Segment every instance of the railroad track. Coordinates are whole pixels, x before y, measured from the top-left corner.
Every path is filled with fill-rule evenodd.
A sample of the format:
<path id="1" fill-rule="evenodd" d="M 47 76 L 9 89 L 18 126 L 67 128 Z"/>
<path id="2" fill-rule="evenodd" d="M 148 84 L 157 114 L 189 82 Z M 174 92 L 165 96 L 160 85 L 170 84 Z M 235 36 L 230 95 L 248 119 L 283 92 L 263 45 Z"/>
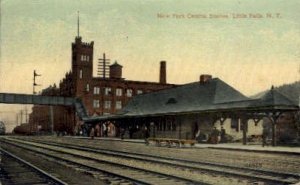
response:
<path id="1" fill-rule="evenodd" d="M 189 178 L 184 178 L 165 173 L 161 173 L 156 171 L 139 168 L 132 166 L 104 160 L 92 157 L 88 157 L 88 155 L 77 154 L 78 152 L 67 150 L 62 147 L 52 146 L 43 144 L 44 146 L 40 145 L 37 143 L 30 143 L 26 141 L 14 140 L 9 139 L 7 140 L 2 140 L 2 142 L 20 148 L 46 156 L 58 160 L 68 163 L 69 166 L 73 166 L 75 168 L 79 168 L 86 172 L 92 173 L 95 175 L 99 172 L 104 173 L 114 179 L 114 183 L 118 183 L 115 178 L 119 178 L 119 181 L 127 181 L 128 184 L 170 184 L 174 185 L 178 184 L 207 184 L 199 181 L 190 180 Z M 123 185 L 127 182 L 122 182 Z"/>
<path id="2" fill-rule="evenodd" d="M 0 184 L 39 184 L 60 185 L 67 185 L 67 183 L 38 168 L 30 163 L 22 159 L 2 148 L 0 148 L 1 156 L 2 159 L 0 164 L 1 168 L 1 178 Z"/>
<path id="3" fill-rule="evenodd" d="M 204 162 L 198 162 L 172 158 L 153 156 L 155 155 L 145 154 L 133 153 L 110 150 L 104 149 L 106 150 L 71 144 L 64 144 L 56 142 L 49 142 L 42 141 L 32 140 L 30 141 L 46 145 L 51 145 L 51 146 L 67 148 L 78 151 L 83 150 L 88 152 L 102 155 L 112 157 L 133 160 L 138 161 L 149 164 L 153 163 L 157 164 L 161 166 L 168 166 L 183 171 L 187 171 L 205 173 L 211 173 L 219 175 L 230 176 L 237 178 L 241 178 L 246 179 L 251 183 L 255 183 L 262 182 L 269 184 L 290 184 L 299 182 L 300 178 L 299 174 L 286 173 L 282 172 L 270 171 L 260 169 L 232 166 L 220 164 Z M 196 181 L 190 183 L 201 183 Z M 190 177 L 191 181 L 193 179 L 191 175 Z"/>

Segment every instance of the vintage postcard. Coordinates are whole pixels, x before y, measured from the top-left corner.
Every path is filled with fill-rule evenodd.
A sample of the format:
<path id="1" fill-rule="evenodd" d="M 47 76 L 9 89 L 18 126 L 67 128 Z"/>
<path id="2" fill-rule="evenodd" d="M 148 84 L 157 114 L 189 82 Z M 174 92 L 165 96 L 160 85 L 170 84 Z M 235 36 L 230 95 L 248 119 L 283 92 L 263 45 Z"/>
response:
<path id="1" fill-rule="evenodd" d="M 0 0 L 0 174 L 0 184 L 203 184 L 300 184 L 300 113 L 299 109 L 300 91 L 300 2 L 296 0 L 285 1 L 277 0 L 243 1 L 239 0 L 217 1 L 201 0 L 147 0 L 143 1 L 121 0 L 112 1 L 102 0 L 25 0 Z"/>

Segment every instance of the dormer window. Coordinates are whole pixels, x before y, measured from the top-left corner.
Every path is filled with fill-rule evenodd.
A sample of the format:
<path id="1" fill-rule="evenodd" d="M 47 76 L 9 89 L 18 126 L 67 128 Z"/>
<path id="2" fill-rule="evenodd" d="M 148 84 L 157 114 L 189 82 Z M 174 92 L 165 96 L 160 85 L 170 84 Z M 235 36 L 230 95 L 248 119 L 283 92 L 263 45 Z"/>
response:
<path id="1" fill-rule="evenodd" d="M 177 102 L 178 101 L 174 98 L 169 98 L 167 102 L 165 103 L 168 104 L 176 104 Z"/>

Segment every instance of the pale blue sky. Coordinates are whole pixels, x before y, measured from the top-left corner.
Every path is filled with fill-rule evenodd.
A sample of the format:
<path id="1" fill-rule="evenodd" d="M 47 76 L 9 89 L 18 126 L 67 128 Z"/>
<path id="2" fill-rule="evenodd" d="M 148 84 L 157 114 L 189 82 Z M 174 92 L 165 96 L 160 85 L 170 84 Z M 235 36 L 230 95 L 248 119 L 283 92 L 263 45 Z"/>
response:
<path id="1" fill-rule="evenodd" d="M 1 0 L 1 25 L 0 92 L 32 93 L 32 71 L 35 69 L 43 75 L 39 80 L 43 88 L 58 82 L 70 68 L 71 58 L 71 45 L 77 33 L 77 11 L 80 10 L 80 34 L 86 42 L 94 41 L 94 64 L 104 51 L 110 59 L 116 60 L 123 65 L 123 76 L 128 79 L 137 80 L 158 81 L 159 60 L 167 60 L 167 79 L 169 83 L 187 83 L 198 80 L 200 74 L 207 73 L 220 78 L 245 94 L 251 95 L 271 87 L 299 80 L 300 50 L 300 1 L 296 0 L 251 0 L 246 2 L 241 0 L 212 1 L 208 0 L 189 0 L 185 1 L 167 0 L 163 1 L 155 0 L 142 1 L 126 0 L 17 0 Z M 173 18 L 173 13 L 178 15 L 197 14 L 229 14 L 229 19 L 179 19 Z M 253 18 L 233 19 L 231 14 L 257 14 L 262 14 L 265 18 L 258 19 Z M 266 13 L 271 13 L 275 17 L 275 13 L 280 13 L 280 18 L 266 18 Z M 171 18 L 158 18 L 157 13 L 170 14 Z"/>

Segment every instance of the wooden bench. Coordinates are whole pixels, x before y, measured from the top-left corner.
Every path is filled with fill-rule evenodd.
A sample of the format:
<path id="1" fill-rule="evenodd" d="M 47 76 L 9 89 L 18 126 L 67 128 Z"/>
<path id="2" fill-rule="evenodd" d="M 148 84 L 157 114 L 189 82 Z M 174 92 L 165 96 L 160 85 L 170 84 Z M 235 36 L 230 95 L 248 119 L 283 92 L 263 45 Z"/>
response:
<path id="1" fill-rule="evenodd" d="M 162 143 L 164 143 L 167 145 L 165 146 L 172 147 L 174 145 L 178 147 L 180 147 L 184 145 L 189 144 L 190 146 L 194 146 L 196 142 L 196 140 L 189 140 L 181 139 L 165 138 L 148 138 L 146 141 L 146 145 L 148 145 L 151 143 L 149 142 L 154 142 L 156 146 L 162 146 Z"/>

